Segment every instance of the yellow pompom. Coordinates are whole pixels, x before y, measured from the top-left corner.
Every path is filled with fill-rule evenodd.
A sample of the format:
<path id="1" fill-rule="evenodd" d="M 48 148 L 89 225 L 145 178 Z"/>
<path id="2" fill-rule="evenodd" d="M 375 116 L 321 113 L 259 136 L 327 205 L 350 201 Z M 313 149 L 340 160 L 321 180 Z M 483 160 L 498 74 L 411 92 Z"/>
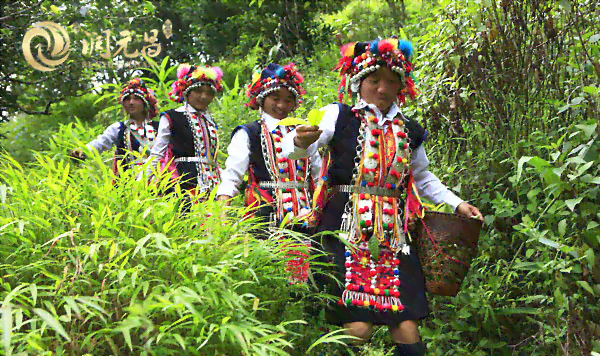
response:
<path id="1" fill-rule="evenodd" d="M 202 68 L 198 68 L 192 73 L 192 77 L 196 79 L 200 78 L 204 74 L 204 70 Z"/>
<path id="2" fill-rule="evenodd" d="M 252 77 L 252 83 L 255 83 L 260 80 L 260 73 L 256 72 L 255 72 Z"/>
<path id="3" fill-rule="evenodd" d="M 346 48 L 344 54 L 344 56 L 348 57 L 353 56 L 354 52 L 355 45 L 353 44 L 352 44 Z"/>
<path id="4" fill-rule="evenodd" d="M 205 70 L 205 74 L 206 78 L 213 80 L 215 80 L 217 75 L 217 74 L 214 70 L 210 69 L 206 69 L 208 70 Z"/>
<path id="5" fill-rule="evenodd" d="M 394 50 L 398 49 L 398 39 L 394 38 L 391 38 L 387 40 L 392 44 Z"/>

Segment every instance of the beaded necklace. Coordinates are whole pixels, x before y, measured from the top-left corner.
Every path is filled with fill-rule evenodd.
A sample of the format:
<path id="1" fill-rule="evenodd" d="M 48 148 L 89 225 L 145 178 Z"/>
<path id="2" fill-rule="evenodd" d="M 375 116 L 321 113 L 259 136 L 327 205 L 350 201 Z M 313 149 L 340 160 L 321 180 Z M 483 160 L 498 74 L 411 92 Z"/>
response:
<path id="1" fill-rule="evenodd" d="M 123 158 L 127 163 L 135 160 L 135 158 L 132 154 L 133 151 L 132 134 L 139 143 L 138 152 L 141 153 L 146 153 L 146 157 L 154 144 L 155 135 L 155 131 L 151 120 L 147 120 L 142 123 L 142 125 L 139 125 L 132 120 L 128 120 L 125 124 L 124 137 L 124 144 L 126 152 Z"/>
<path id="2" fill-rule="evenodd" d="M 194 143 L 195 156 L 201 159 L 195 161 L 197 172 L 197 186 L 200 191 L 212 190 L 217 185 L 220 180 L 220 174 L 216 160 L 216 156 L 218 151 L 219 141 L 217 133 L 217 125 L 205 114 L 198 115 L 190 111 L 189 104 L 186 103 L 185 110 L 185 114 L 190 128 L 192 132 Z"/>
<path id="3" fill-rule="evenodd" d="M 310 212 L 311 200 L 307 184 L 310 172 L 308 158 L 296 160 L 291 160 L 286 158 L 281 155 L 283 134 L 279 128 L 269 131 L 264 121 L 261 118 L 261 147 L 266 167 L 272 181 L 291 184 L 289 188 L 278 189 L 274 189 L 274 196 L 276 203 L 276 213 L 277 221 L 281 222 L 286 215 L 290 214 L 295 217 L 301 216 Z"/>

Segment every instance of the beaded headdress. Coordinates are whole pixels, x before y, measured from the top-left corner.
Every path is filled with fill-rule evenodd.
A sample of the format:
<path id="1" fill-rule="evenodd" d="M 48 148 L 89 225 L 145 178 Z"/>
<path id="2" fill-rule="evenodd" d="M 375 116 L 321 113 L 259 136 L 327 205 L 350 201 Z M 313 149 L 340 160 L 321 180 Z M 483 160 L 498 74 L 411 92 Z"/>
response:
<path id="1" fill-rule="evenodd" d="M 157 101 L 152 90 L 147 88 L 143 80 L 139 78 L 134 78 L 125 85 L 122 90 L 119 99 L 119 103 L 123 104 L 123 100 L 130 95 L 134 95 L 138 97 L 143 101 L 148 114 L 148 118 L 150 119 L 154 117 L 158 114 Z"/>
<path id="2" fill-rule="evenodd" d="M 216 92 L 222 91 L 222 81 L 223 71 L 218 67 L 203 67 L 186 64 L 182 64 L 178 67 L 177 74 L 177 80 L 172 85 L 172 89 L 169 95 L 170 99 L 179 103 L 183 103 L 186 99 L 188 93 L 193 89 L 203 85 L 208 85 Z"/>
<path id="3" fill-rule="evenodd" d="M 417 93 L 415 88 L 414 77 L 411 72 L 412 68 L 411 57 L 413 53 L 413 48 L 411 42 L 404 40 L 399 40 L 395 38 L 389 38 L 363 42 L 349 43 L 341 47 L 340 51 L 342 56 L 334 70 L 338 70 L 342 79 L 339 86 L 339 99 L 342 103 L 345 93 L 348 93 L 348 85 L 351 93 L 358 93 L 362 80 L 382 66 L 386 66 L 393 72 L 399 75 L 403 84 L 401 90 L 398 94 L 398 100 L 404 104 L 407 95 L 412 99 L 416 98 Z"/>
<path id="4" fill-rule="evenodd" d="M 244 105 L 255 110 L 259 109 L 262 105 L 265 97 L 283 87 L 284 87 L 294 94 L 296 101 L 296 105 L 302 104 L 302 95 L 306 93 L 301 84 L 305 80 L 302 76 L 296 69 L 295 65 L 292 63 L 283 66 L 273 63 L 271 63 L 259 73 L 253 74 L 252 82 L 247 89 L 246 94 L 251 100 Z"/>

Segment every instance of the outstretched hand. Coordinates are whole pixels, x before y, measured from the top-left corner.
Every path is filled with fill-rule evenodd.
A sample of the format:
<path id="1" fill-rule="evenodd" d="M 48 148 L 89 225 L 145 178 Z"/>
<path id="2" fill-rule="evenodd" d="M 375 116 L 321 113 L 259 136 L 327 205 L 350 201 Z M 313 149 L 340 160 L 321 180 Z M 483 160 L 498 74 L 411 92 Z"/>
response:
<path id="1" fill-rule="evenodd" d="M 296 128 L 296 136 L 294 139 L 294 143 L 298 148 L 306 149 L 318 139 L 322 131 L 318 126 L 311 126 L 301 125 Z"/>
<path id="2" fill-rule="evenodd" d="M 476 218 L 480 220 L 483 220 L 483 216 L 479 209 L 472 205 L 466 202 L 461 202 L 456 209 L 456 213 L 470 218 Z"/>
<path id="3" fill-rule="evenodd" d="M 86 156 L 85 155 L 81 149 L 75 149 L 70 152 L 69 156 L 73 158 L 81 160 L 85 160 Z"/>

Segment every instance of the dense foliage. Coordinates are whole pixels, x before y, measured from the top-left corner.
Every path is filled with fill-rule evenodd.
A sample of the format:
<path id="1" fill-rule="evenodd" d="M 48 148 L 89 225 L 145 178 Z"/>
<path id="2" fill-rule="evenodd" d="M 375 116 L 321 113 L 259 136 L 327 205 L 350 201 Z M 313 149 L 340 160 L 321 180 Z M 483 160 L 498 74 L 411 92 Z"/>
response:
<path id="1" fill-rule="evenodd" d="M 416 73 L 421 94 L 404 112 L 419 119 L 431 131 L 427 146 L 433 171 L 462 197 L 480 207 L 487 218 L 477 257 L 457 298 L 430 297 L 432 316 L 423 323 L 421 331 L 430 355 L 600 355 L 600 168 L 600 100 L 598 82 L 600 78 L 600 8 L 595 0 L 563 1 L 524 0 L 340 2 L 264 1 L 245 2 L 244 12 L 237 1 L 203 2 L 120 2 L 112 8 L 99 5 L 84 16 L 77 1 L 53 13 L 49 2 L 40 1 L 41 8 L 22 7 L 33 16 L 14 15 L 1 30 L 10 59 L 2 57 L 2 106 L 9 108 L 13 120 L 0 125 L 0 148 L 5 151 L 0 168 L 0 261 L 2 313 L 2 349 L 5 353 L 128 354 L 240 354 L 303 354 L 329 326 L 302 311 L 322 297 L 287 283 L 282 267 L 286 255 L 275 241 L 259 242 L 248 236 L 249 224 L 236 219 L 243 212 L 232 208 L 231 217 L 223 224 L 214 203 L 195 206 L 192 214 L 182 217 L 178 212 L 181 196 L 158 196 L 156 188 L 122 177 L 115 186 L 106 164 L 108 152 L 82 164 L 74 164 L 65 157 L 70 149 L 86 142 L 122 114 L 115 101 L 115 89 L 132 74 L 132 70 L 108 70 L 92 80 L 100 67 L 88 67 L 74 55 L 58 77 L 33 71 L 19 56 L 17 44 L 30 23 L 63 17 L 93 31 L 130 21 L 153 29 L 169 17 L 177 34 L 160 57 L 137 63 L 141 73 L 158 92 L 162 109 L 174 106 L 165 98 L 177 62 L 213 58 L 225 71 L 226 90 L 209 108 L 218 120 L 225 145 L 233 127 L 258 115 L 243 107 L 244 89 L 253 69 L 271 60 L 297 62 L 307 81 L 306 109 L 336 100 L 337 78 L 330 70 L 338 60 L 337 43 L 394 34 L 411 39 L 417 48 Z M 377 332 L 367 354 L 382 356 L 391 342 L 383 331 Z M 327 350 L 334 356 L 335 333 L 311 350 Z M 13 34 L 6 25 L 21 29 Z M 102 85 L 94 94 L 89 88 Z"/>

